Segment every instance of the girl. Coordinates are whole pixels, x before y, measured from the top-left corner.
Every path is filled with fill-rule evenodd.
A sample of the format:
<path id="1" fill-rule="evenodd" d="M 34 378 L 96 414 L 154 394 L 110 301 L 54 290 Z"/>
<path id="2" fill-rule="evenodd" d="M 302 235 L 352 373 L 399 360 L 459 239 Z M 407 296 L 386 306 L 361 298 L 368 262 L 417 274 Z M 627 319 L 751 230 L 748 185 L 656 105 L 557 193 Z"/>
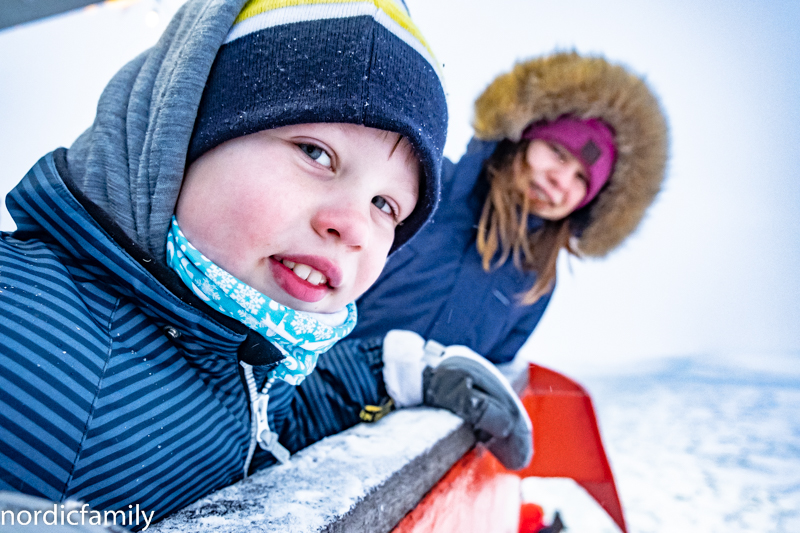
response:
<path id="1" fill-rule="evenodd" d="M 391 258 L 377 282 L 357 301 L 361 318 L 352 336 L 322 359 L 322 367 L 344 364 L 337 357 L 346 350 L 363 351 L 377 382 L 371 393 L 353 397 L 327 412 L 351 424 L 358 421 L 355 404 L 382 404 L 388 395 L 399 407 L 424 403 L 447 407 L 474 423 L 478 431 L 492 426 L 495 410 L 483 393 L 490 387 L 505 407 L 503 427 L 512 424 L 517 430 L 490 438 L 489 447 L 510 468 L 524 466 L 532 455 L 526 417 L 508 388 L 487 364 L 483 383 L 444 398 L 444 389 L 454 390 L 465 381 L 443 379 L 428 371 L 423 383 L 424 369 L 434 365 L 423 360 L 424 338 L 446 345 L 461 345 L 495 363 L 510 362 L 535 328 L 549 302 L 556 278 L 556 260 L 562 248 L 577 256 L 603 257 L 634 231 L 659 190 L 664 174 L 667 152 L 667 123 L 655 96 L 638 76 L 600 57 L 584 57 L 574 53 L 559 53 L 519 63 L 512 71 L 496 78 L 476 101 L 474 118 L 475 138 L 458 164 L 444 161 L 442 201 L 432 220 L 417 237 Z M 473 364 L 466 373 L 473 384 L 479 371 Z M 326 377 L 324 372 L 304 386 L 310 389 Z"/>
<path id="2" fill-rule="evenodd" d="M 579 256 L 603 257 L 635 230 L 663 181 L 667 150 L 667 124 L 655 96 L 640 78 L 600 57 L 583 57 L 575 53 L 560 53 L 520 63 L 510 72 L 495 79 L 475 103 L 475 138 L 458 164 L 444 163 L 441 207 L 424 231 L 389 261 L 377 283 L 358 301 L 363 316 L 352 336 L 364 338 L 383 334 L 392 329 L 407 329 L 446 344 L 465 344 L 496 364 L 511 361 L 536 326 L 549 301 L 555 279 L 557 254 L 562 248 Z"/>

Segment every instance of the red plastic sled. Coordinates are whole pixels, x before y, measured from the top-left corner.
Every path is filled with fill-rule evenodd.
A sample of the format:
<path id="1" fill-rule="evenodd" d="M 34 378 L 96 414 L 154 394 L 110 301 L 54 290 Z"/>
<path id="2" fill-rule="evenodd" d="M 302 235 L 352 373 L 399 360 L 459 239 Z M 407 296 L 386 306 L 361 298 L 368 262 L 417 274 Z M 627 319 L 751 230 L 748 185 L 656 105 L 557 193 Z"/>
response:
<path id="1" fill-rule="evenodd" d="M 524 470 L 515 472 L 507 471 L 485 449 L 477 448 L 465 455 L 398 525 L 392 533 L 467 532 L 518 532 L 539 531 L 531 528 L 530 510 L 520 504 L 519 483 L 523 477 L 564 477 L 573 479 L 591 495 L 615 522 L 623 533 L 627 533 L 624 517 L 611 470 L 603 446 L 590 396 L 581 386 L 563 375 L 535 364 L 530 364 L 528 385 L 521 395 L 522 401 L 532 420 L 534 429 L 534 455 L 532 463 Z M 508 505 L 521 509 L 520 516 L 514 516 Z"/>

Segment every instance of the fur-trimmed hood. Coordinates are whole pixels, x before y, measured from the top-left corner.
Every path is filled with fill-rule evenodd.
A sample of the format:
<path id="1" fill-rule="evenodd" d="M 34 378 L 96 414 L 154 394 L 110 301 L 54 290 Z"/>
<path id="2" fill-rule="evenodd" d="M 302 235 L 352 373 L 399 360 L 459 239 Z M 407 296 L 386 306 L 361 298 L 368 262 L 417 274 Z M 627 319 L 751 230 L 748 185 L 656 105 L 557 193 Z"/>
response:
<path id="1" fill-rule="evenodd" d="M 617 154 L 614 169 L 608 183 L 588 206 L 588 223 L 574 243 L 580 255 L 602 257 L 616 247 L 635 230 L 660 189 L 664 177 L 668 148 L 668 137 L 666 120 L 657 99 L 642 79 L 601 57 L 583 57 L 573 52 L 555 54 L 518 63 L 511 71 L 496 78 L 476 101 L 474 125 L 476 137 L 485 140 L 519 140 L 522 132 L 530 123 L 542 120 L 552 120 L 567 114 L 583 118 L 600 118 L 614 129 Z"/>

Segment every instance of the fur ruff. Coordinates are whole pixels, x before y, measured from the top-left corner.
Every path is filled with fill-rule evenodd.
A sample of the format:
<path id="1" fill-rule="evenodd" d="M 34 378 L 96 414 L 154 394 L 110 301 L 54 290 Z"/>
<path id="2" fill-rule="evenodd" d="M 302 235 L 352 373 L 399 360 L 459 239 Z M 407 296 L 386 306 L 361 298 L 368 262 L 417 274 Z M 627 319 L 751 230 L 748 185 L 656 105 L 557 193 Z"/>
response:
<path id="1" fill-rule="evenodd" d="M 602 257 L 615 248 L 636 229 L 661 187 L 665 171 L 668 148 L 668 136 L 666 120 L 657 99 L 642 79 L 600 57 L 582 57 L 572 51 L 533 59 L 519 63 L 510 72 L 497 77 L 476 101 L 474 127 L 477 138 L 485 140 L 500 140 L 504 138 L 517 141 L 528 124 L 542 120 L 553 120 L 566 114 L 584 118 L 600 118 L 614 129 L 617 158 L 608 184 L 590 204 L 588 224 L 580 236 L 572 240 L 580 255 Z"/>

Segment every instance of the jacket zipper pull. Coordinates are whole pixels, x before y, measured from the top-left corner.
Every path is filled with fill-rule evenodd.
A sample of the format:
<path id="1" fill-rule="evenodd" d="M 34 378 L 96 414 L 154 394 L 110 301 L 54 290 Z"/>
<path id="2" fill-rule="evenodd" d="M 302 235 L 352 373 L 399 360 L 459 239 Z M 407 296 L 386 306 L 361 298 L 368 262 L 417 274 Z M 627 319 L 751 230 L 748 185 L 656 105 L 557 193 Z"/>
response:
<path id="1" fill-rule="evenodd" d="M 269 396 L 268 391 L 271 384 L 271 380 L 265 388 L 265 392 L 257 394 L 257 398 L 254 404 L 254 408 L 256 415 L 256 438 L 258 443 L 261 448 L 269 452 L 282 464 L 287 463 L 290 459 L 290 453 L 278 440 L 278 435 L 269 429 L 268 418 L 268 408 Z"/>
<path id="2" fill-rule="evenodd" d="M 250 403 L 251 418 L 250 429 L 250 443 L 243 469 L 243 479 L 248 477 L 250 465 L 257 445 L 269 452 L 282 464 L 288 462 L 290 458 L 290 452 L 278 442 L 277 435 L 269 429 L 268 418 L 268 409 L 269 391 L 275 379 L 271 377 L 260 394 L 257 389 L 252 366 L 241 361 Z"/>

